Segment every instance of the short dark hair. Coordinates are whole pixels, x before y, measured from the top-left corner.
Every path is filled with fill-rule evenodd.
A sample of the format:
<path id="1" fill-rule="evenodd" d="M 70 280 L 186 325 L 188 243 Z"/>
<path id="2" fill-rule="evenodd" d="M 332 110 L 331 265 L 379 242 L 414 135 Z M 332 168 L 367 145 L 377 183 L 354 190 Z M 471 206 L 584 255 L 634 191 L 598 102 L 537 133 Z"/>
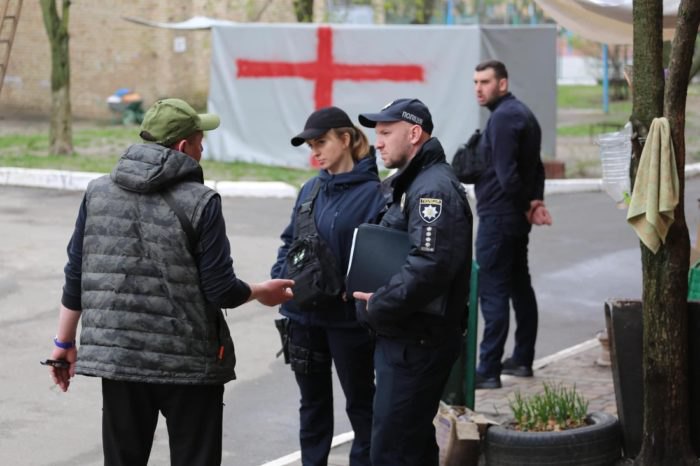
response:
<path id="1" fill-rule="evenodd" d="M 488 60 L 478 64 L 475 69 L 475 71 L 483 71 L 490 68 L 494 70 L 494 74 L 497 79 L 508 79 L 508 72 L 505 65 L 501 62 L 497 60 Z"/>

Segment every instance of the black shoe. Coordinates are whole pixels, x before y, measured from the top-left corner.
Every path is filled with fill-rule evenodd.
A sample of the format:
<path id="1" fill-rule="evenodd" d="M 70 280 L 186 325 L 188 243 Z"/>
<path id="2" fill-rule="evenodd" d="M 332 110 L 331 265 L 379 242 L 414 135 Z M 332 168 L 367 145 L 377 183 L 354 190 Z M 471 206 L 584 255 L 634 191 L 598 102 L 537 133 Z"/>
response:
<path id="1" fill-rule="evenodd" d="M 502 374 L 512 375 L 518 377 L 533 377 L 533 371 L 531 366 L 522 365 L 518 365 L 510 358 L 508 358 L 502 362 Z"/>
<path id="2" fill-rule="evenodd" d="M 475 375 L 475 389 L 497 389 L 502 387 L 500 376 L 490 377 L 484 377 L 477 373 Z"/>

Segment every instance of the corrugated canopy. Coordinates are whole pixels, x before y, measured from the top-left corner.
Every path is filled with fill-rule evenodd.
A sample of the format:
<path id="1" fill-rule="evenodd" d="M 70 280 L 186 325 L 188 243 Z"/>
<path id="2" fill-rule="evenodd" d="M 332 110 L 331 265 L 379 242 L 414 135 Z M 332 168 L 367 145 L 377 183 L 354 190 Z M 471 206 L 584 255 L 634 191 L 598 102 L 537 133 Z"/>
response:
<path id="1" fill-rule="evenodd" d="M 633 0 L 535 0 L 545 13 L 563 27 L 587 39 L 606 44 L 633 44 L 633 21 L 632 8 Z M 663 0 L 663 32 L 664 40 L 671 40 L 675 31 L 676 17 L 681 0 Z"/>

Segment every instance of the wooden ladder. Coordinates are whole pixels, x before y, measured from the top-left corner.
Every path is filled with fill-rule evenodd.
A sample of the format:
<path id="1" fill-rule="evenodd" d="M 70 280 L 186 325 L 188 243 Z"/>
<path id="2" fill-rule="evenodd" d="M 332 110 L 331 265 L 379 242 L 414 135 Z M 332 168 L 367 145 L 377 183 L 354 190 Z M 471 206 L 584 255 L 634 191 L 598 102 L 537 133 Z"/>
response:
<path id="1" fill-rule="evenodd" d="M 2 9 L 2 15 L 0 18 L 0 91 L 1 93 L 8 65 L 10 55 L 16 31 L 22 4 L 22 0 L 5 0 Z"/>

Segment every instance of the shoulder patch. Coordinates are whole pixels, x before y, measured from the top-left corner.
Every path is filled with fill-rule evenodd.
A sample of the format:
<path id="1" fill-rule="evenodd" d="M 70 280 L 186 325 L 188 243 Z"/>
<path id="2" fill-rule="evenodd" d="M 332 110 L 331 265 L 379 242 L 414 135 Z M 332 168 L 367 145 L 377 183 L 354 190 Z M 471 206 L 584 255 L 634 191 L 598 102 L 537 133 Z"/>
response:
<path id="1" fill-rule="evenodd" d="M 419 210 L 419 214 L 422 220 L 427 223 L 432 223 L 436 221 L 440 216 L 442 212 L 442 199 L 432 198 L 420 198 L 418 206 Z"/>

